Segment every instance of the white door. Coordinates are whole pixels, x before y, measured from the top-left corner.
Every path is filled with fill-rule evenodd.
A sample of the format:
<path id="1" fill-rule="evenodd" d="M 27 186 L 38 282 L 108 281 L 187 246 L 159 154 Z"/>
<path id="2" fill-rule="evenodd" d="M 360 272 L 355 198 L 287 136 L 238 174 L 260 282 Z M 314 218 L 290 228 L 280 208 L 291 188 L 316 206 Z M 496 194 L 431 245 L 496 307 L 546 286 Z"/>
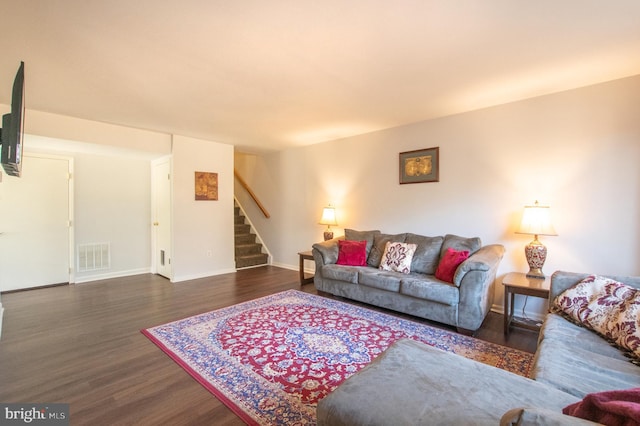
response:
<path id="1" fill-rule="evenodd" d="M 155 269 L 156 273 L 170 279 L 172 274 L 171 265 L 171 160 L 167 158 L 154 163 L 153 168 L 153 210 L 154 214 L 153 221 L 154 238 L 153 251 Z"/>
<path id="2" fill-rule="evenodd" d="M 72 159 L 30 155 L 26 154 L 23 158 L 22 174 L 20 178 L 3 175 L 0 184 L 0 291 L 14 290 L 70 282 L 70 245 L 71 221 L 69 176 Z"/>

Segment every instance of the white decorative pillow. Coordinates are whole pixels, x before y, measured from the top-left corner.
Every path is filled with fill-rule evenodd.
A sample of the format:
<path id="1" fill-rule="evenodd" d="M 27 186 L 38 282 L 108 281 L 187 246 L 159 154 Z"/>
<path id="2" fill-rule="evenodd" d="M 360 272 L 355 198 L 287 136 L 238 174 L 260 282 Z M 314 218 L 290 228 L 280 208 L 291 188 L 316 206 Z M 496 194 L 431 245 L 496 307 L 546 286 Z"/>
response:
<path id="1" fill-rule="evenodd" d="M 574 321 L 596 332 L 621 348 L 633 353 L 636 357 L 640 358 L 640 290 L 608 278 L 597 276 L 590 276 L 558 295 L 554 301 L 554 307 Z"/>
<path id="2" fill-rule="evenodd" d="M 393 271 L 409 274 L 412 260 L 417 247 L 417 245 L 397 242 L 387 242 L 382 257 L 379 268 L 380 270 Z"/>

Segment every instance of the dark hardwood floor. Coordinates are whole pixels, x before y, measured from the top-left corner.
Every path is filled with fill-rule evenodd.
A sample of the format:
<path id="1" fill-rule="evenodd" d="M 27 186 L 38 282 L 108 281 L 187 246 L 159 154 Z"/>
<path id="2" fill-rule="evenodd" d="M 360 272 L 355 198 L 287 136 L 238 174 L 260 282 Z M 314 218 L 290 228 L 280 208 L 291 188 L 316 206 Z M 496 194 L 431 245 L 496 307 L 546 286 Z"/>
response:
<path id="1" fill-rule="evenodd" d="M 102 424 L 240 425 L 244 423 L 173 361 L 140 333 L 142 329 L 289 289 L 300 289 L 305 292 L 318 294 L 313 284 L 299 285 L 298 272 L 269 266 L 214 277 L 173 284 L 159 276 L 149 274 L 76 285 L 53 287 L 3 294 L 2 303 L 5 309 L 0 347 L 0 402 L 39 403 L 70 403 L 71 425 Z M 502 328 L 502 316 L 491 312 L 475 337 L 530 352 L 535 352 L 537 332 L 514 330 L 506 340 Z"/>

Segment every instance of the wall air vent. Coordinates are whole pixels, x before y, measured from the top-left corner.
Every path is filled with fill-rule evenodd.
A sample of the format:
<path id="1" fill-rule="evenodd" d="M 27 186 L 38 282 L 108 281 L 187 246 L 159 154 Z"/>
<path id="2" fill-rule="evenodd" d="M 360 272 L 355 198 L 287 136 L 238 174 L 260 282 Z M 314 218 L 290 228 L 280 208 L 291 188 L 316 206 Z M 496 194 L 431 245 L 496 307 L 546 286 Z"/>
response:
<path id="1" fill-rule="evenodd" d="M 90 244 L 86 244 L 78 245 L 77 256 L 77 262 L 78 272 L 84 272 L 110 269 L 110 243 L 92 243 Z"/>

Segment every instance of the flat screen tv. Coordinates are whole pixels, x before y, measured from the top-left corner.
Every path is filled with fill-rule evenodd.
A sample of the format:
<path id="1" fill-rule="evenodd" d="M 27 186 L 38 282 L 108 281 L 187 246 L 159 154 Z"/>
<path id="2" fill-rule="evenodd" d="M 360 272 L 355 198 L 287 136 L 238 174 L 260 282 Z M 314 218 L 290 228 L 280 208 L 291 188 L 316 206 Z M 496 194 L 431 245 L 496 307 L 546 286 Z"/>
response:
<path id="1" fill-rule="evenodd" d="M 24 62 L 21 63 L 14 80 L 11 102 L 11 113 L 2 115 L 2 129 L 0 129 L 0 139 L 2 144 L 1 148 L 0 161 L 5 171 L 8 175 L 20 177 L 22 168 L 23 133 L 25 108 L 24 103 Z"/>

